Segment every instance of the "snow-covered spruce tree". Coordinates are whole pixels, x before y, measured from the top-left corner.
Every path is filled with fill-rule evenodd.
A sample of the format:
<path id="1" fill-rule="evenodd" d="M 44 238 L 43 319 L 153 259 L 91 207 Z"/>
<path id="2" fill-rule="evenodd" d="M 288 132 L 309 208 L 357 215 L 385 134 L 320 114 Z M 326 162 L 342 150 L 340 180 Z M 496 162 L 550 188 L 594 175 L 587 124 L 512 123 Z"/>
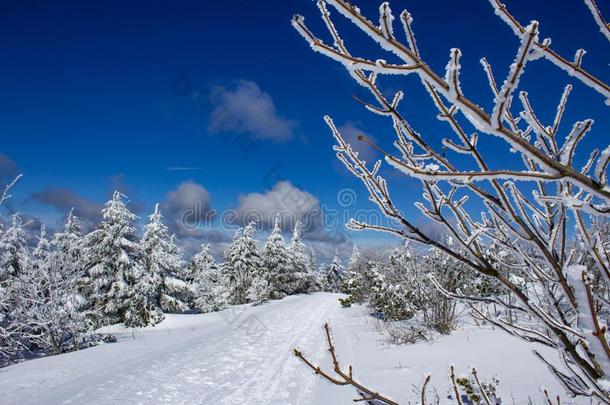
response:
<path id="1" fill-rule="evenodd" d="M 225 251 L 225 259 L 222 265 L 223 299 L 227 304 L 236 305 L 247 303 L 250 301 L 248 295 L 254 276 L 260 271 L 261 263 L 260 255 L 253 236 L 256 230 L 256 224 L 252 222 L 244 228 L 237 230 L 231 244 Z"/>
<path id="2" fill-rule="evenodd" d="M 296 262 L 292 252 L 285 245 L 279 222 L 279 217 L 276 216 L 273 229 L 267 240 L 262 252 L 262 262 L 260 278 L 266 278 L 268 285 L 270 298 L 278 299 L 294 293 L 298 290 L 300 278 L 297 274 L 297 269 L 294 264 L 300 265 L 301 263 Z M 301 247 L 295 246 L 296 250 Z M 256 287 L 260 289 L 261 285 Z"/>
<path id="3" fill-rule="evenodd" d="M 27 348 L 23 343 L 21 339 L 21 325 L 12 318 L 10 312 L 13 307 L 13 303 L 5 289 L 0 285 L 0 367 L 8 365 L 19 358 L 22 351 L 26 350 Z"/>
<path id="4" fill-rule="evenodd" d="M 20 268 L 24 268 L 26 264 L 25 260 L 12 260 L 12 255 L 5 255 L 6 249 L 13 245 L 12 243 L 5 244 L 6 233 L 3 233 L 0 225 L 0 313 L 0 366 L 4 366 L 11 363 L 20 357 L 21 352 L 27 349 L 22 342 L 21 337 L 22 326 L 11 317 L 15 304 L 9 289 L 15 279 L 13 274 L 15 269 L 13 263 L 17 262 Z M 5 187 L 3 192 L 0 196 L 0 206 L 11 197 L 10 191 L 21 176 L 21 174 Z M 13 217 L 13 229 L 14 227 L 15 217 Z"/>
<path id="5" fill-rule="evenodd" d="M 581 265 L 579 257 L 568 250 L 569 231 L 574 226 L 606 284 L 610 283 L 609 251 L 591 230 L 584 214 L 607 215 L 610 201 L 607 170 L 610 159 L 610 147 L 576 156 L 581 141 L 593 128 L 592 118 L 562 125 L 572 85 L 566 85 L 561 93 L 556 91 L 558 102 L 553 120 L 545 123 L 535 110 L 543 100 L 534 101 L 518 87 L 526 66 L 538 60 L 548 60 L 610 104 L 610 86 L 586 70 L 582 64 L 584 50 L 578 50 L 573 58 L 565 58 L 552 48 L 550 39 L 540 40 L 538 21 L 523 26 L 499 0 L 489 0 L 495 12 L 510 28 L 520 42 L 505 80 L 497 82 L 486 59 L 480 61 L 490 86 L 491 110 L 480 107 L 486 103 L 473 100 L 460 86 L 460 49 L 451 49 L 445 72 L 437 73 L 425 62 L 415 40 L 412 16 L 405 10 L 399 17 L 407 41 L 401 40 L 394 30 L 395 18 L 387 2 L 381 3 L 378 23 L 370 20 L 348 0 L 322 0 L 317 3 L 333 41 L 330 45 L 310 32 L 301 16 L 294 16 L 293 25 L 314 50 L 342 64 L 357 83 L 371 92 L 371 101 L 362 103 L 366 109 L 387 118 L 396 135 L 395 143 L 398 153 L 393 154 L 363 136 L 358 138 L 380 150 L 388 164 L 421 184 L 424 200 L 416 205 L 428 219 L 440 225 L 463 247 L 458 251 L 439 241 L 395 205 L 388 183 L 379 173 L 381 161 L 368 166 L 350 146 L 329 117 L 325 118 L 337 142 L 335 150 L 346 167 L 365 184 L 372 200 L 393 223 L 389 226 L 352 221 L 350 227 L 357 230 L 369 229 L 383 231 L 438 249 L 479 273 L 495 279 L 514 295 L 516 303 L 511 305 L 496 297 L 479 297 L 443 292 L 467 303 L 477 315 L 515 336 L 556 349 L 564 367 L 561 371 L 547 359 L 536 353 L 571 395 L 589 397 L 610 404 L 610 349 L 606 328 L 597 308 L 608 304 L 593 294 L 590 283 L 592 269 Z M 390 99 L 379 86 L 378 77 L 416 75 L 428 93 L 440 120 L 447 125 L 449 136 L 439 145 L 409 123 L 400 104 L 404 92 L 399 91 Z M 326 5 L 331 6 L 379 45 L 385 58 L 391 55 L 392 61 L 352 54 L 331 19 Z M 514 261 L 506 264 L 512 273 L 534 285 L 534 294 L 497 269 L 497 263 L 503 263 L 503 257 L 489 258 L 486 245 L 494 242 Z M 508 323 L 501 313 L 487 311 L 485 305 L 490 303 L 518 314 L 529 321 Z M 499 144 L 515 155 L 510 167 L 496 169 Z M 586 0 L 601 31 L 610 39 L 604 19 L 592 0 Z M 473 212 L 468 198 L 478 200 L 485 210 L 480 216 Z M 494 144 L 492 157 L 489 149 L 477 147 L 481 137 Z"/>
<path id="6" fill-rule="evenodd" d="M 352 252 L 346 269 L 348 272 L 352 272 L 361 273 L 366 271 L 369 267 L 367 261 L 358 248 L 356 244 L 354 244 Z"/>
<path id="7" fill-rule="evenodd" d="M 57 267 L 56 271 L 60 271 L 65 279 L 69 279 L 75 282 L 82 276 L 82 254 L 84 241 L 80 224 L 78 219 L 74 214 L 72 208 L 69 212 L 64 225 L 64 229 L 55 233 L 51 241 L 51 246 L 52 264 Z"/>
<path id="8" fill-rule="evenodd" d="M 195 254 L 187 268 L 187 281 L 193 285 L 195 290 L 193 305 L 195 309 L 203 313 L 217 311 L 224 307 L 222 292 L 222 282 L 220 270 L 209 250 L 209 244 L 202 244 L 199 252 Z"/>
<path id="9" fill-rule="evenodd" d="M 291 284 L 291 294 L 309 293 L 318 290 L 315 260 L 315 254 L 312 249 L 308 250 L 302 240 L 303 225 L 300 221 L 296 221 L 288 248 L 289 257 L 292 264 L 293 276 L 294 280 Z"/>
<path id="10" fill-rule="evenodd" d="M 12 222 L 10 227 L 0 236 L 0 285 L 6 289 L 6 293 L 11 297 L 13 288 L 12 284 L 16 281 L 21 274 L 28 268 L 30 260 L 30 252 L 28 248 L 22 221 L 20 215 L 16 213 L 12 217 Z"/>
<path id="11" fill-rule="evenodd" d="M 165 312 L 182 312 L 188 308 L 188 304 L 194 293 L 192 287 L 185 281 L 184 266 L 181 249 L 174 243 L 174 237 L 169 235 L 168 228 L 163 222 L 163 218 L 158 205 L 156 203 L 154 211 L 149 217 L 149 222 L 145 225 L 142 239 L 140 243 L 143 256 L 143 262 L 146 276 L 137 281 L 143 285 L 138 289 L 149 292 L 149 301 Z"/>
<path id="12" fill-rule="evenodd" d="M 321 271 L 320 278 L 320 283 L 323 290 L 329 292 L 339 292 L 342 280 L 344 276 L 344 269 L 338 256 L 338 252 L 336 252 L 333 259 L 331 263 L 324 266 Z"/>
<path id="13" fill-rule="evenodd" d="M 160 309 L 149 300 L 152 284 L 142 262 L 142 252 L 132 224 L 136 219 L 136 215 L 130 212 L 123 201 L 123 195 L 116 190 L 111 200 L 107 202 L 102 212 L 103 219 L 96 230 L 87 236 L 87 245 L 84 253 L 86 273 L 80 284 L 80 288 L 88 302 L 88 311 L 94 323 L 100 325 L 122 322 L 129 326 L 144 326 L 160 322 L 164 317 Z"/>

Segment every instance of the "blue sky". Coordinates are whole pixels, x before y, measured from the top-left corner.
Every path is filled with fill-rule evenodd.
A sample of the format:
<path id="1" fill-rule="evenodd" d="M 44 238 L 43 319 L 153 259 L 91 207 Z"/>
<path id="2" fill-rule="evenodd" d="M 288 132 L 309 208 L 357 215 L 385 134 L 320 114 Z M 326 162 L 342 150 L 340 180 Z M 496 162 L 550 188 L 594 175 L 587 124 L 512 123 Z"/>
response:
<path id="1" fill-rule="evenodd" d="M 312 51 L 289 25 L 292 14 L 301 13 L 312 28 L 324 36 L 315 3 L 309 0 L 253 2 L 167 1 L 46 2 L 33 0 L 0 5 L 0 32 L 2 55 L 0 66 L 0 149 L 3 180 L 16 171 L 24 173 L 11 205 L 50 224 L 65 213 L 64 206 L 73 201 L 93 207 L 104 202 L 114 187 L 127 193 L 141 215 L 146 215 L 156 202 L 164 202 L 185 180 L 206 189 L 209 206 L 219 211 L 240 205 L 239 194 L 266 193 L 283 179 L 331 208 L 337 208 L 337 193 L 344 188 L 354 188 L 357 198 L 351 209 L 372 209 L 362 186 L 335 161 L 331 137 L 321 117 L 328 113 L 349 133 L 363 132 L 388 145 L 392 138 L 387 123 L 363 110 L 350 96 L 368 98 L 339 65 Z M 418 43 L 427 62 L 442 73 L 451 46 L 463 49 L 463 88 L 467 94 L 489 110 L 492 101 L 478 60 L 485 55 L 491 62 L 499 81 L 505 74 L 519 44 L 509 28 L 494 16 L 488 1 L 392 1 L 395 12 L 406 5 L 414 17 Z M 542 37 L 552 36 L 554 49 L 568 56 L 581 46 L 588 50 L 584 66 L 602 77 L 608 74 L 607 47 L 583 4 L 577 0 L 543 1 L 505 0 L 512 12 L 523 22 L 540 19 Z M 448 130 L 434 119 L 434 113 L 416 78 L 387 81 L 387 89 L 405 88 L 407 116 L 421 132 L 440 139 Z M 523 86 L 540 101 L 543 117 L 550 118 L 554 104 L 564 87 L 549 84 L 571 82 L 563 73 L 545 61 L 537 61 L 527 71 Z M 600 96 L 576 83 L 567 120 L 605 116 L 602 103 L 586 101 Z M 382 57 L 372 43 L 334 13 L 347 39 L 365 56 Z M 398 199 L 405 200 L 406 210 L 418 216 L 408 199 L 420 192 L 417 184 L 391 175 Z M 587 147 L 606 140 L 610 124 L 602 119 Z M 377 1 L 358 1 L 359 6 L 373 19 L 377 19 Z"/>

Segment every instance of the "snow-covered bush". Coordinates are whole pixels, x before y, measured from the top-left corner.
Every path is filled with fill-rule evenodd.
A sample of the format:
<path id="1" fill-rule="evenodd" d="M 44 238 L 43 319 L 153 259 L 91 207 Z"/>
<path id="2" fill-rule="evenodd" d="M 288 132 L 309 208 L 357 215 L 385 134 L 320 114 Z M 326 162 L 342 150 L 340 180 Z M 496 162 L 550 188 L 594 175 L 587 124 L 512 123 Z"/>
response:
<path id="1" fill-rule="evenodd" d="M 498 397 L 498 387 L 500 382 L 497 377 L 493 377 L 489 382 L 480 380 L 475 369 L 471 369 L 471 375 L 463 374 L 455 377 L 455 385 L 459 392 L 461 403 L 465 405 L 477 405 L 481 404 L 498 405 L 502 404 L 501 398 Z"/>
<path id="2" fill-rule="evenodd" d="M 424 199 L 415 205 L 426 218 L 444 229 L 461 246 L 459 251 L 436 237 L 429 229 L 418 226 L 417 217 L 406 215 L 395 202 L 390 186 L 380 172 L 381 160 L 369 166 L 348 143 L 330 117 L 324 117 L 336 140 L 335 152 L 347 168 L 362 181 L 382 213 L 391 220 L 388 225 L 351 220 L 351 229 L 383 231 L 439 250 L 483 276 L 495 279 L 515 300 L 508 303 L 500 293 L 484 297 L 448 291 L 437 285 L 444 294 L 461 300 L 481 318 L 526 341 L 534 341 L 556 350 L 565 370 L 561 370 L 536 352 L 571 395 L 590 397 L 595 401 L 610 402 L 610 349 L 605 322 L 598 309 L 608 302 L 593 293 L 591 275 L 597 270 L 607 286 L 610 282 L 610 251 L 592 230 L 586 215 L 607 215 L 610 198 L 607 171 L 610 161 L 610 146 L 584 152 L 582 141 L 593 128 L 594 120 L 588 119 L 562 124 L 572 86 L 558 83 L 563 89 L 546 86 L 546 93 L 553 92 L 558 101 L 554 106 L 541 107 L 545 100 L 531 100 L 527 92 L 519 88 L 525 67 L 539 60 L 548 60 L 610 104 L 610 86 L 582 66 L 584 50 L 578 50 L 574 57 L 565 57 L 552 48 L 550 39 L 540 39 L 538 21 L 523 26 L 499 0 L 489 0 L 496 14 L 510 27 L 520 43 L 505 79 L 497 82 L 487 59 L 481 59 L 483 74 L 489 82 L 491 103 L 473 99 L 460 85 L 461 50 L 451 48 L 445 72 L 437 73 L 424 59 L 416 43 L 412 16 L 405 10 L 396 19 L 388 2 L 381 3 L 378 19 L 371 21 L 349 0 L 323 0 L 316 3 L 332 40 L 329 44 L 311 32 L 300 15 L 293 18 L 293 26 L 314 50 L 343 65 L 354 80 L 371 94 L 371 101 L 362 101 L 365 109 L 388 119 L 388 125 L 395 133 L 396 154 L 362 135 L 358 139 L 374 146 L 389 165 L 421 185 Z M 446 125 L 450 135 L 439 143 L 429 134 L 419 132 L 408 119 L 401 104 L 404 93 L 397 90 L 391 98 L 379 85 L 382 76 L 392 76 L 394 89 L 397 76 L 416 75 L 430 98 L 438 119 Z M 353 54 L 331 19 L 328 4 L 381 47 L 380 54 L 369 57 Z M 610 40 L 609 28 L 593 0 L 585 0 L 601 32 Z M 585 267 L 583 255 L 577 255 L 569 244 L 574 230 L 596 269 Z M 504 151 L 512 159 L 505 167 L 498 167 L 498 155 Z M 490 245 L 499 246 L 505 257 L 488 255 Z M 401 39 L 394 30 L 395 20 L 400 21 L 404 34 Z M 516 314 L 511 323 L 504 318 L 508 312 Z M 556 112 L 549 122 L 544 122 L 552 108 Z M 487 147 L 479 147 L 478 139 L 484 137 Z M 502 311 L 490 311 L 488 305 L 506 309 Z M 371 47 L 353 47 L 362 51 L 370 51 Z M 499 264 L 511 270 L 508 276 Z M 536 114 L 535 106 L 546 114 Z M 603 111 L 596 107 L 590 112 Z"/>
<path id="3" fill-rule="evenodd" d="M 413 303 L 409 298 L 409 291 L 399 284 L 394 284 L 387 281 L 382 273 L 378 270 L 377 265 L 369 265 L 369 268 L 360 272 L 351 272 L 341 281 L 341 292 L 348 294 L 348 297 L 338 299 L 342 306 L 348 307 L 354 304 L 367 302 L 375 315 L 385 320 L 392 321 L 409 319 L 415 314 L 416 308 Z"/>
<path id="4" fill-rule="evenodd" d="M 90 332 L 92 326 L 81 310 L 82 302 L 75 291 L 73 257 L 68 258 L 68 263 L 62 261 L 68 257 L 51 250 L 51 244 L 47 241 L 43 224 L 37 246 L 33 251 L 30 271 L 25 272 L 21 279 L 22 285 L 20 295 L 28 298 L 18 310 L 20 315 L 32 325 L 32 332 L 36 331 L 41 335 L 36 344 L 43 349 L 49 349 L 52 353 L 57 354 L 67 350 L 77 350 L 85 340 L 89 340 L 93 336 Z M 66 225 L 66 229 L 74 226 L 75 218 L 69 216 Z"/>

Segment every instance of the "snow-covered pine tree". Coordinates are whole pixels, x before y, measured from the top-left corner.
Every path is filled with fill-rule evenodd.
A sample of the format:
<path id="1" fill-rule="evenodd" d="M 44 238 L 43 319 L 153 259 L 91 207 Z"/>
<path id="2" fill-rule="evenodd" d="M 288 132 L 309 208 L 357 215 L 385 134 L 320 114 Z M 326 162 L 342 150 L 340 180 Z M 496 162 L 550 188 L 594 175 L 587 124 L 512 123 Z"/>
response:
<path id="1" fill-rule="evenodd" d="M 15 304 L 12 290 L 16 275 L 24 269 L 28 262 L 29 253 L 20 219 L 17 215 L 13 215 L 12 224 L 4 233 L 0 231 L 0 367 L 9 364 L 19 357 L 21 352 L 27 348 L 22 342 L 22 327 L 28 325 L 22 325 L 13 319 Z M 0 206 L 11 197 L 10 190 L 21 176 L 21 174 L 6 186 L 0 197 Z"/>
<path id="2" fill-rule="evenodd" d="M 331 292 L 339 292 L 340 288 L 341 282 L 344 276 L 344 272 L 343 267 L 340 260 L 338 256 L 338 252 L 335 252 L 334 258 L 331 263 L 327 265 L 322 269 L 321 280 L 322 287 L 324 291 Z"/>
<path id="3" fill-rule="evenodd" d="M 182 252 L 169 234 L 167 226 L 163 222 L 163 218 L 158 205 L 156 203 L 154 211 L 149 217 L 149 222 L 145 225 L 141 245 L 143 256 L 143 262 L 147 277 L 143 277 L 138 281 L 140 290 L 149 291 L 149 301 L 165 312 L 182 312 L 188 308 L 188 302 L 191 298 L 192 292 L 188 285 L 183 279 L 182 271 L 183 267 Z"/>
<path id="4" fill-rule="evenodd" d="M 223 292 L 224 300 L 229 304 L 237 305 L 249 302 L 248 291 L 252 283 L 253 276 L 258 273 L 261 265 L 261 260 L 256 243 L 253 237 L 256 230 L 256 224 L 252 222 L 244 228 L 237 230 L 231 245 L 225 250 L 225 260 L 222 266 Z"/>
<path id="5" fill-rule="evenodd" d="M 72 284 L 75 284 L 76 280 L 83 276 L 82 271 L 82 262 L 81 264 L 83 245 L 83 237 L 78 218 L 74 214 L 71 208 L 66 219 L 63 230 L 55 233 L 51 242 L 52 254 L 52 264 L 57 267 L 56 270 L 62 273 L 64 278 L 70 279 Z"/>
<path id="6" fill-rule="evenodd" d="M 262 264 L 261 271 L 256 275 L 256 279 L 254 284 L 262 293 L 263 287 L 261 284 L 268 284 L 270 298 L 278 299 L 293 293 L 295 278 L 294 273 L 295 271 L 294 264 L 285 245 L 279 221 L 279 217 L 276 216 L 273 229 L 267 240 L 262 253 Z"/>
<path id="7" fill-rule="evenodd" d="M 393 250 L 387 262 L 383 267 L 386 278 L 393 283 L 402 282 L 409 277 L 415 272 L 421 258 L 418 255 L 410 245 L 408 240 L 403 245 L 399 246 Z"/>
<path id="8" fill-rule="evenodd" d="M 308 251 L 301 237 L 303 226 L 301 222 L 297 221 L 294 226 L 292 237 L 288 249 L 289 256 L 291 261 L 294 274 L 294 282 L 292 283 L 291 294 L 308 293 L 316 290 L 315 258 L 315 254 L 312 250 Z"/>
<path id="9" fill-rule="evenodd" d="M 21 352 L 28 348 L 21 342 L 20 325 L 11 318 L 11 310 L 13 307 L 13 303 L 5 289 L 0 285 L 0 366 L 4 366 L 12 363 L 15 359 L 19 358 Z"/>
<path id="10" fill-rule="evenodd" d="M 22 221 L 18 213 L 12 215 L 12 224 L 0 238 L 0 286 L 6 288 L 6 293 L 11 296 L 12 287 L 11 285 L 29 265 L 30 257 L 30 252 L 28 248 Z"/>
<path id="11" fill-rule="evenodd" d="M 222 283 L 220 270 L 209 250 L 209 244 L 202 244 L 201 249 L 198 253 L 194 255 L 187 269 L 187 282 L 191 282 L 195 289 L 195 298 L 192 306 L 197 310 L 203 313 L 217 311 L 224 307 L 222 292 Z"/>
<path id="12" fill-rule="evenodd" d="M 308 275 L 312 278 L 312 287 L 309 292 L 318 291 L 322 288 L 319 282 L 319 273 L 318 269 L 317 258 L 315 252 L 311 247 L 307 251 L 306 255 L 307 271 Z"/>
<path id="13" fill-rule="evenodd" d="M 358 248 L 356 244 L 354 244 L 351 256 L 348 263 L 347 270 L 349 272 L 362 273 L 366 271 L 369 267 L 367 262 Z"/>
<path id="14" fill-rule="evenodd" d="M 183 258 L 184 252 L 184 248 L 177 244 L 175 235 L 171 235 L 169 243 L 169 256 L 173 265 L 168 268 L 164 276 L 163 289 L 164 293 L 162 297 L 162 308 L 167 312 L 179 312 L 189 309 L 189 304 L 194 299 L 195 293 L 195 289 L 193 285 L 186 280 L 187 276 L 185 268 L 186 264 Z"/>
<path id="15" fill-rule="evenodd" d="M 148 282 L 142 282 L 141 277 L 147 277 L 142 261 L 142 252 L 132 224 L 137 218 L 135 214 L 131 213 L 123 201 L 123 195 L 116 190 L 111 200 L 106 203 L 102 213 L 103 219 L 96 230 L 89 234 L 85 253 L 86 259 L 85 264 L 86 274 L 81 284 L 81 290 L 87 298 L 94 323 L 101 325 L 123 322 L 128 326 L 144 326 L 158 323 L 164 318 L 162 312 L 148 298 L 152 291 L 143 288 L 152 284 Z"/>
<path id="16" fill-rule="evenodd" d="M 51 252 L 50 244 L 46 236 L 46 227 L 43 223 L 40 228 L 40 231 L 37 244 L 32 252 L 32 263 L 34 267 L 40 269 L 44 269 L 47 265 L 49 261 L 49 257 Z"/>
<path id="17" fill-rule="evenodd" d="M 305 273 L 308 272 L 307 265 L 308 267 L 306 252 L 306 247 L 302 240 L 301 234 L 303 225 L 300 221 L 297 221 L 294 226 L 292 236 L 288 248 L 288 250 L 293 269 L 296 271 Z"/>

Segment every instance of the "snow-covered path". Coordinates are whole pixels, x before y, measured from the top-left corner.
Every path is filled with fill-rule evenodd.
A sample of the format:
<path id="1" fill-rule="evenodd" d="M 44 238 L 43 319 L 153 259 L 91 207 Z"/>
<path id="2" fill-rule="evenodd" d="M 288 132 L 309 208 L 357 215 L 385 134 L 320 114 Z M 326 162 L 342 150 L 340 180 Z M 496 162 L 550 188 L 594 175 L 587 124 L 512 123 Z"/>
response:
<path id="1" fill-rule="evenodd" d="M 340 310 L 335 294 L 316 294 L 315 295 L 291 297 L 256 307 L 240 307 L 214 314 L 173 316 L 157 327 L 135 332 L 125 331 L 120 335 L 121 341 L 73 353 L 31 361 L 0 370 L 0 391 L 3 395 L 1 403 L 44 403 L 49 404 L 112 403 L 233 404 L 309 403 L 318 384 L 323 384 L 292 355 L 292 348 L 298 346 L 318 359 L 324 356 L 320 325 Z M 329 390 L 326 403 L 349 403 L 353 392 Z"/>
<path id="2" fill-rule="evenodd" d="M 126 330 L 117 326 L 109 327 L 107 331 L 119 337 L 119 342 L 72 353 L 29 361 L 0 370 L 0 404 L 249 404 L 338 405 L 351 404 L 356 392 L 350 387 L 339 387 L 322 380 L 295 358 L 291 350 L 297 346 L 307 357 L 327 370 L 332 370 L 326 349 L 322 326 L 325 321 L 330 323 L 340 360 L 344 366 L 353 364 L 356 378 L 403 403 L 417 403 L 417 387 L 425 372 L 431 372 L 441 404 L 453 402 L 446 399 L 449 389 L 447 375 L 449 364 L 454 364 L 459 372 L 465 372 L 474 364 L 485 380 L 497 375 L 501 380 L 499 390 L 506 403 L 542 403 L 541 385 L 553 393 L 563 394 L 561 388 L 530 352 L 535 347 L 498 331 L 466 324 L 449 336 L 443 336 L 431 342 L 397 346 L 389 345 L 376 330 L 376 323 L 362 307 L 342 309 L 337 301 L 339 294 L 317 293 L 311 295 L 293 296 L 259 306 L 242 306 L 216 313 L 197 315 L 170 315 L 162 324 L 144 329 Z M 573 403 L 562 394 L 562 404 Z"/>

